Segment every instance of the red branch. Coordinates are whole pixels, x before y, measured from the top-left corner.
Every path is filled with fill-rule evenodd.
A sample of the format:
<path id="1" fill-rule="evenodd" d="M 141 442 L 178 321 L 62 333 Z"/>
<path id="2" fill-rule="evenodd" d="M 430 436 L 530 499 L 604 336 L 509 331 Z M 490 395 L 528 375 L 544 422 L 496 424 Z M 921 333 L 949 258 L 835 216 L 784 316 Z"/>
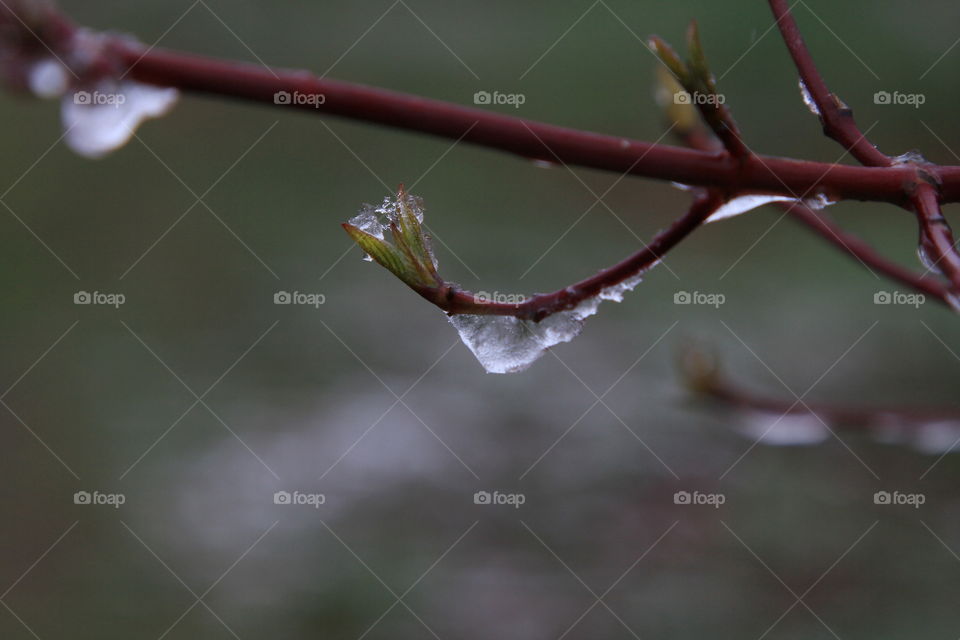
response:
<path id="1" fill-rule="evenodd" d="M 538 321 L 556 312 L 571 309 L 583 301 L 597 296 L 603 289 L 618 284 L 655 264 L 666 253 L 701 225 L 724 201 L 716 191 L 697 193 L 688 212 L 676 220 L 666 229 L 659 233 L 640 251 L 589 278 L 552 293 L 536 295 L 519 304 L 508 304 L 479 300 L 474 294 L 460 290 L 452 286 L 414 288 L 421 296 L 451 314 L 507 315 L 529 320 Z"/>
<path id="2" fill-rule="evenodd" d="M 960 419 L 960 408 L 892 406 L 876 407 L 846 407 L 759 395 L 729 380 L 723 371 L 718 360 L 711 354 L 688 345 L 679 354 L 679 369 L 687 387 L 695 393 L 737 409 L 770 413 L 780 416 L 795 415 L 814 415 L 833 428 L 845 428 L 881 430 L 885 427 L 900 427 L 914 429 L 933 422 Z"/>
<path id="3" fill-rule="evenodd" d="M 936 278 L 924 277 L 888 259 L 860 238 L 844 231 L 826 215 L 815 210 L 801 202 L 774 202 L 773 205 L 788 213 L 795 219 L 865 267 L 933 298 L 950 307 L 947 288 Z M 717 138 L 710 135 L 710 131 L 699 125 L 679 133 L 680 139 L 689 147 L 702 150 L 719 150 L 723 146 Z"/>
<path id="4" fill-rule="evenodd" d="M 826 240 L 871 270 L 882 274 L 947 304 L 947 289 L 937 278 L 923 277 L 883 256 L 863 240 L 842 230 L 826 216 L 800 203 L 780 203 L 792 216 Z"/>
<path id="5" fill-rule="evenodd" d="M 786 0 L 768 0 L 780 31 L 805 87 L 817 108 L 825 134 L 836 141 L 862 164 L 869 166 L 885 167 L 892 165 L 892 160 L 870 143 L 856 125 L 851 109 L 829 90 L 813 61 Z"/>
<path id="6" fill-rule="evenodd" d="M 147 47 L 122 36 L 102 35 L 100 55 L 91 59 L 70 54 L 78 29 L 49 5 L 32 9 L 27 24 L 5 4 L 0 11 L 0 57 L 7 75 L 22 85 L 27 64 L 50 53 L 70 62 L 78 86 L 93 85 L 105 76 L 128 76 L 144 82 L 205 94 L 231 97 L 273 105 L 279 92 L 323 95 L 321 103 L 282 105 L 315 114 L 329 114 L 452 139 L 535 158 L 705 187 L 689 211 L 653 240 L 648 248 L 586 280 L 556 292 L 535 297 L 520 305 L 479 304 L 468 294 L 448 286 L 419 293 L 451 313 L 495 313 L 535 319 L 572 306 L 648 266 L 701 224 L 722 201 L 743 193 L 822 195 L 833 201 L 848 199 L 888 202 L 916 211 L 920 223 L 922 245 L 956 290 L 960 290 L 960 264 L 949 229 L 940 212 L 940 203 L 960 201 L 960 167 L 895 162 L 872 146 L 856 126 L 849 108 L 830 92 L 816 68 L 785 0 L 768 0 L 804 84 L 817 107 L 826 133 L 868 166 L 858 167 L 750 154 L 740 155 L 714 149 L 690 149 L 565 128 L 451 103 L 316 76 L 304 71 L 287 71 Z M 931 279 L 919 277 L 885 260 L 862 242 L 840 233 L 831 223 L 803 205 L 787 205 L 793 215 L 838 246 L 879 271 L 943 300 L 947 290 Z"/>
<path id="7" fill-rule="evenodd" d="M 912 199 L 914 210 L 917 215 L 920 228 L 920 249 L 924 255 L 924 261 L 929 263 L 929 268 L 936 272 L 942 272 L 953 285 L 954 290 L 960 291 L 960 257 L 957 253 L 954 239 L 949 225 L 941 210 L 936 189 L 930 184 L 923 182 L 918 185 Z"/>
<path id="8" fill-rule="evenodd" d="M 725 154 L 715 154 L 556 126 L 427 98 L 313 76 L 301 71 L 272 71 L 261 67 L 160 50 L 147 51 L 138 44 L 118 43 L 121 58 L 132 67 L 130 75 L 142 81 L 192 91 L 274 104 L 274 94 L 282 91 L 324 95 L 324 103 L 318 107 L 290 105 L 312 114 L 331 114 L 434 135 L 515 153 L 526 158 L 540 159 L 732 191 L 749 190 L 789 195 L 824 191 L 833 199 L 855 199 L 904 203 L 903 184 L 915 178 L 911 167 L 867 168 L 763 156 L 737 160 Z M 940 171 L 947 201 L 960 200 L 960 167 L 944 167 Z"/>

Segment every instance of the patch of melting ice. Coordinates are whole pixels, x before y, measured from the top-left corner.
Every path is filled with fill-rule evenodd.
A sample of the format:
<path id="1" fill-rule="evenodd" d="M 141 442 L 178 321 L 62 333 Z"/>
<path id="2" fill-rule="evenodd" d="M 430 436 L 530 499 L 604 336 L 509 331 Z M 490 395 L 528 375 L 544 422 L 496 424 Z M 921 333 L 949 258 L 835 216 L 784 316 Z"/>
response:
<path id="1" fill-rule="evenodd" d="M 551 347 L 564 342 L 569 342 L 581 332 L 584 320 L 596 313 L 600 302 L 608 300 L 618 302 L 623 300 L 624 293 L 631 290 L 642 281 L 642 274 L 638 274 L 620 283 L 604 289 L 596 296 L 583 301 L 573 309 L 555 313 L 538 322 L 507 316 L 460 314 L 449 316 L 449 321 L 457 330 L 463 342 L 475 356 L 488 373 L 510 373 L 524 370 L 537 360 Z"/>
<path id="2" fill-rule="evenodd" d="M 70 69 L 56 57 L 47 57 L 33 62 L 26 74 L 27 87 L 38 97 L 48 99 L 59 98 L 61 102 L 61 117 L 66 144 L 76 153 L 91 158 L 99 158 L 122 146 L 132 138 L 138 126 L 145 120 L 162 116 L 170 110 L 180 96 L 177 89 L 146 84 L 127 79 L 120 80 L 105 78 L 90 86 L 77 86 L 78 75 L 73 69 L 79 68 L 82 76 L 100 54 L 105 40 L 99 35 L 79 29 L 75 35 L 74 50 L 70 57 Z"/>
<path id="3" fill-rule="evenodd" d="M 34 64 L 27 73 L 27 82 L 30 89 L 37 97 L 48 99 L 60 97 L 66 92 L 70 84 L 70 78 L 69 71 L 58 60 L 50 58 L 42 60 Z"/>
<path id="4" fill-rule="evenodd" d="M 708 223 L 736 216 L 772 202 L 793 202 L 797 199 L 788 196 L 766 195 L 753 194 L 741 196 L 730 200 L 716 210 L 706 221 Z"/>
<path id="5" fill-rule="evenodd" d="M 817 194 L 804 200 L 805 205 L 810 208 L 817 211 L 822 210 L 836 202 L 825 194 L 823 193 L 817 193 Z"/>
<path id="6" fill-rule="evenodd" d="M 175 88 L 158 87 L 124 79 L 114 87 L 101 87 L 93 91 L 81 91 L 66 94 L 62 99 L 62 119 L 65 130 L 65 139 L 69 147 L 78 154 L 91 158 L 99 158 L 122 146 L 131 139 L 139 125 L 145 120 L 162 116 L 169 111 L 178 99 L 179 93 Z"/>
<path id="7" fill-rule="evenodd" d="M 819 117 L 821 114 L 819 109 L 808 89 L 808 88 L 801 78 L 798 82 L 799 89 L 804 103 L 813 114 Z"/>
<path id="8" fill-rule="evenodd" d="M 399 223 L 399 203 L 394 198 L 386 197 L 380 205 L 364 204 L 356 216 L 348 220 L 350 224 L 365 232 L 384 241 L 386 231 L 391 223 Z M 414 213 L 418 221 L 422 224 L 424 217 L 424 206 L 422 197 L 406 194 L 407 204 Z M 427 244 L 427 248 L 436 268 L 437 262 L 431 247 Z M 363 259 L 368 262 L 374 260 L 365 252 Z"/>
<path id="9" fill-rule="evenodd" d="M 385 228 L 377 214 L 377 208 L 369 204 L 364 204 L 360 212 L 348 221 L 352 225 L 365 232 L 376 237 L 382 241 L 384 238 Z M 363 260 L 372 262 L 373 258 L 368 254 L 364 252 Z"/>
<path id="10" fill-rule="evenodd" d="M 946 301 L 953 311 L 960 313 L 960 295 L 952 293 L 947 293 L 945 296 Z"/>
<path id="11" fill-rule="evenodd" d="M 927 164 L 928 162 L 924 156 L 918 150 L 911 150 L 892 158 L 893 163 L 894 165 L 917 164 Z"/>
<path id="12" fill-rule="evenodd" d="M 757 194 L 749 194 L 733 198 L 717 209 L 705 222 L 708 223 L 733 217 L 771 203 L 780 202 L 786 202 L 793 203 L 801 200 L 792 196 Z M 822 192 L 803 200 L 803 204 L 814 210 L 821 210 L 835 203 Z"/>
<path id="13" fill-rule="evenodd" d="M 563 342 L 569 342 L 579 334 L 586 318 L 596 313 L 600 303 L 604 301 L 622 302 L 625 292 L 630 291 L 640 283 L 645 272 L 660 263 L 654 260 L 647 268 L 617 284 L 604 288 L 593 297 L 583 300 L 573 308 L 551 314 L 538 322 L 510 316 L 478 314 L 457 314 L 447 317 L 464 342 L 488 373 L 506 373 L 522 371 L 538 359 L 551 347 Z M 392 222 L 400 225 L 401 207 L 399 200 L 387 196 L 380 205 L 365 204 L 348 223 L 361 230 L 383 240 Z M 424 217 L 423 199 L 401 191 L 406 205 L 422 224 Z M 435 266 L 437 262 L 428 240 L 425 246 Z M 371 261 L 371 257 L 364 253 L 364 260 Z"/>
<path id="14" fill-rule="evenodd" d="M 930 256 L 925 244 L 921 242 L 918 246 L 917 251 L 918 257 L 922 265 L 929 271 L 933 273 L 941 273 L 940 269 L 936 261 Z"/>
<path id="15" fill-rule="evenodd" d="M 743 434 L 753 438 L 765 445 L 780 446 L 801 446 L 817 444 L 824 441 L 829 437 L 830 433 L 826 426 L 814 415 L 803 413 L 780 415 L 768 412 L 755 411 L 748 414 L 745 422 L 739 429 Z"/>

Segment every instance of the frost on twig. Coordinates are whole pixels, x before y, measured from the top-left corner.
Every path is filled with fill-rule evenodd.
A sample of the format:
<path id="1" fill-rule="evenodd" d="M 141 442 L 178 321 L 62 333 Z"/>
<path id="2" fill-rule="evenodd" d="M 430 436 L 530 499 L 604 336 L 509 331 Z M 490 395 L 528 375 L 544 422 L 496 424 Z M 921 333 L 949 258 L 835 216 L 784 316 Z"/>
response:
<path id="1" fill-rule="evenodd" d="M 524 305 L 533 299 L 515 295 L 510 303 L 491 300 L 484 294 L 470 294 L 443 280 L 437 272 L 437 262 L 430 244 L 430 238 L 423 230 L 423 201 L 405 192 L 402 184 L 395 198 L 386 198 L 380 206 L 366 205 L 343 227 L 365 252 L 365 259 L 377 262 L 421 295 L 448 313 L 450 322 L 458 332 L 462 340 L 489 373 L 521 372 L 538 359 L 552 346 L 569 341 L 579 335 L 585 319 L 594 314 L 601 301 L 621 301 L 625 292 L 633 289 L 642 280 L 642 272 L 599 290 L 596 294 L 579 298 L 573 286 L 561 292 L 575 302 L 535 320 Z"/>

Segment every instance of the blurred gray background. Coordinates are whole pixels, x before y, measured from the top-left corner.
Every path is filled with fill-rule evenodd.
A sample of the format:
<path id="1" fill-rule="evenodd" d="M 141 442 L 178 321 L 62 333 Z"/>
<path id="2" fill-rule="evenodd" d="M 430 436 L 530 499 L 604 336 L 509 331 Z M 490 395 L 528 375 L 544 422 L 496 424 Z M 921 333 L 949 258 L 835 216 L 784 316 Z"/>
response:
<path id="1" fill-rule="evenodd" d="M 518 638 L 956 638 L 960 633 L 960 520 L 958 455 L 930 455 L 845 432 L 814 446 L 771 447 L 739 433 L 758 418 L 692 399 L 677 374 L 676 350 L 693 339 L 717 349 L 731 378 L 764 396 L 849 405 L 949 406 L 956 402 L 960 324 L 943 306 L 875 306 L 874 293 L 906 290 L 874 276 L 771 207 L 701 230 L 668 256 L 622 304 L 605 303 L 575 342 L 557 347 L 524 373 L 487 375 L 441 315 L 382 269 L 363 262 L 338 224 L 403 181 L 424 197 L 443 275 L 473 290 L 532 293 L 562 287 L 622 258 L 683 211 L 687 197 L 667 184 L 577 168 L 544 168 L 502 153 L 342 120 L 188 94 L 168 117 L 144 125 L 137 140 L 100 162 L 80 158 L 61 145 L 57 104 L 3 94 L 6 152 L 0 156 L 2 289 L 0 388 L 3 529 L 0 563 L 0 638 Z M 765 2 L 562 2 L 249 2 L 141 0 L 135 3 L 63 2 L 77 22 L 191 52 L 296 68 L 465 104 L 480 90 L 525 94 L 525 105 L 489 108 L 542 121 L 653 141 L 666 130 L 651 96 L 655 62 L 639 39 L 655 32 L 680 47 L 688 19 L 699 19 L 707 53 L 750 146 L 764 153 L 837 161 L 842 156 L 799 100 L 796 77 Z M 930 160 L 956 164 L 959 53 L 956 4 L 805 0 L 795 13 L 828 82 L 855 110 L 863 129 L 888 154 L 919 148 Z M 898 260 L 915 266 L 916 229 L 909 214 L 885 205 L 841 203 L 829 213 Z M 122 308 L 73 305 L 80 290 L 124 293 Z M 320 308 L 272 304 L 280 290 L 325 294 Z M 873 104 L 878 90 L 925 94 L 923 107 Z M 874 505 L 880 490 L 924 494 L 922 507 Z M 676 491 L 724 494 L 721 508 L 674 504 Z M 473 504 L 480 490 L 524 494 L 522 507 Z M 321 507 L 273 504 L 276 491 L 325 494 Z M 124 494 L 122 507 L 73 504 L 77 491 Z M 720 308 L 672 303 L 679 291 L 724 294 Z"/>

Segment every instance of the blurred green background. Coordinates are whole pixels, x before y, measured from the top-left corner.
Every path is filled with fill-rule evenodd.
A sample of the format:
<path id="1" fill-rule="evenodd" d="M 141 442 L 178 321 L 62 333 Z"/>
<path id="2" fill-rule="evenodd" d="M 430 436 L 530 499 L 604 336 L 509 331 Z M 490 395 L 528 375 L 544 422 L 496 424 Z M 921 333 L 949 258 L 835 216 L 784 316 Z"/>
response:
<path id="1" fill-rule="evenodd" d="M 676 350 L 691 339 L 713 345 L 733 379 L 762 395 L 848 405 L 951 406 L 960 374 L 960 324 L 944 307 L 875 306 L 874 293 L 905 290 L 871 274 L 771 207 L 696 232 L 620 304 L 604 304 L 579 337 L 518 375 L 486 375 L 441 314 L 382 270 L 364 262 L 338 224 L 403 181 L 424 197 L 443 275 L 473 290 L 530 293 L 564 287 L 631 253 L 683 210 L 687 196 L 666 184 L 578 168 L 546 168 L 494 151 L 348 121 L 188 94 L 169 116 L 141 128 L 139 138 L 101 162 L 80 158 L 61 145 L 57 104 L 0 95 L 6 150 L 0 157 L 2 289 L 0 382 L 4 521 L 0 563 L 0 638 L 524 638 L 736 637 L 757 638 L 954 638 L 960 635 L 960 514 L 957 455 L 929 455 L 844 431 L 816 446 L 770 447 L 738 432 L 756 418 L 691 399 L 676 373 Z M 525 94 L 523 107 L 489 107 L 532 119 L 652 141 L 666 130 L 652 99 L 654 60 L 639 40 L 654 32 L 679 45 L 688 20 L 697 17 L 711 62 L 750 146 L 760 152 L 833 161 L 842 157 L 800 102 L 795 74 L 765 3 L 617 0 L 564 2 L 164 2 L 62 3 L 78 23 L 193 52 L 299 69 L 466 104 L 481 90 Z M 853 107 L 864 130 L 888 154 L 919 148 L 930 160 L 957 164 L 957 17 L 957 4 L 806 0 L 795 13 L 829 84 Z M 915 266 L 915 229 L 909 214 L 885 205 L 841 203 L 829 213 L 899 261 Z M 80 290 L 124 293 L 122 308 L 72 304 Z M 325 294 L 320 308 L 272 304 L 280 290 Z M 521 508 L 473 504 L 479 490 L 524 494 Z M 724 494 L 722 508 L 673 504 L 680 490 Z M 274 491 L 324 493 L 321 507 L 273 504 Z M 73 504 L 75 491 L 124 494 L 121 508 Z M 922 507 L 874 505 L 879 490 L 924 494 Z M 876 91 L 925 94 L 923 107 L 873 104 Z M 679 291 L 724 294 L 722 307 L 673 304 Z"/>

